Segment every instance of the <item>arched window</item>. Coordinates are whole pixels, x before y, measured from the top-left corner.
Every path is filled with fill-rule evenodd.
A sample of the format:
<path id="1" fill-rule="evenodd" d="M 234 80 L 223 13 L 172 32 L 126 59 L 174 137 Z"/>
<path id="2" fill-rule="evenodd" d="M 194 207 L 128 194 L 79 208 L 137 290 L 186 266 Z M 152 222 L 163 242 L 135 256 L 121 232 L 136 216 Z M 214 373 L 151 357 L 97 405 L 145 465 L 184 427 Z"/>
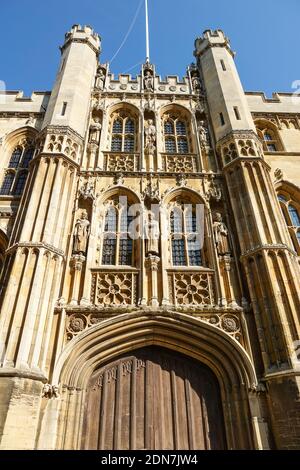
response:
<path id="1" fill-rule="evenodd" d="M 295 249 L 300 257 L 300 207 L 297 202 L 291 199 L 291 196 L 287 194 L 283 194 L 278 194 L 278 199 L 280 203 L 281 209 L 283 214 Z"/>
<path id="2" fill-rule="evenodd" d="M 13 189 L 13 193 L 16 195 L 21 195 L 23 191 L 26 181 L 27 177 L 27 173 L 23 172 L 18 175 L 15 185 Z"/>
<path id="3" fill-rule="evenodd" d="M 300 226 L 300 219 L 298 211 L 292 204 L 289 204 L 288 208 L 290 217 L 291 219 L 292 225 L 297 227 Z"/>
<path id="4" fill-rule="evenodd" d="M 102 265 L 109 265 L 132 266 L 134 261 L 133 256 L 133 240 L 130 233 L 130 225 L 134 217 L 130 213 L 130 206 L 119 204 L 116 199 L 109 201 L 106 211 L 103 237 L 102 260 Z"/>
<path id="5" fill-rule="evenodd" d="M 199 228 L 197 224 L 197 219 L 196 206 L 189 204 L 178 204 L 177 201 L 175 206 L 171 208 L 170 213 L 171 250 L 172 256 L 172 262 L 173 266 L 202 266 L 201 248 L 199 233 Z"/>
<path id="6" fill-rule="evenodd" d="M 134 119 L 130 116 L 124 112 L 114 118 L 112 128 L 111 152 L 121 152 L 132 153 L 135 151 L 136 135 L 136 127 Z"/>
<path id="7" fill-rule="evenodd" d="M 13 151 L 13 152 L 10 159 L 8 167 L 11 168 L 18 168 L 22 155 L 23 151 L 22 148 L 18 147 Z"/>
<path id="8" fill-rule="evenodd" d="M 5 175 L 3 180 L 2 182 L 1 189 L 0 191 L 1 195 L 9 195 L 11 191 L 11 190 L 15 175 L 13 175 L 15 174 L 10 172 Z"/>
<path id="9" fill-rule="evenodd" d="M 165 152 L 171 154 L 185 154 L 189 153 L 188 133 L 187 124 L 184 120 L 175 116 L 166 116 L 165 118 L 163 127 L 164 131 L 165 148 Z"/>
<path id="10" fill-rule="evenodd" d="M 33 157 L 34 153 L 34 148 L 30 147 L 26 149 L 25 149 L 22 160 L 21 164 L 22 168 L 28 168 L 29 164 Z"/>
<path id="11" fill-rule="evenodd" d="M 278 133 L 276 126 L 272 123 L 271 123 L 264 120 L 255 122 L 257 131 L 263 143 L 264 151 L 269 152 L 275 152 L 283 150 Z"/>
<path id="12" fill-rule="evenodd" d="M 9 159 L 7 169 L 9 169 L 9 173 L 6 169 L 6 174 L 4 177 L 0 190 L 0 195 L 12 195 L 19 196 L 22 194 L 25 184 L 28 172 L 27 170 L 30 162 L 33 158 L 35 149 L 32 144 L 33 142 L 26 139 L 22 138 L 12 152 Z"/>

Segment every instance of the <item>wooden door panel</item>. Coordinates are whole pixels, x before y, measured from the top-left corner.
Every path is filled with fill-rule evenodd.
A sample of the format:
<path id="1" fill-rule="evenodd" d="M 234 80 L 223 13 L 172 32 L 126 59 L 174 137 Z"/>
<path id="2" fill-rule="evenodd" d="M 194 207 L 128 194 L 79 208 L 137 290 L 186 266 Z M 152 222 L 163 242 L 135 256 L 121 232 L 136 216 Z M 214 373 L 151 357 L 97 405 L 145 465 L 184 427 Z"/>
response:
<path id="1" fill-rule="evenodd" d="M 225 448 L 224 428 L 218 383 L 212 372 L 204 366 L 180 354 L 156 347 L 148 347 L 134 352 L 131 356 L 127 356 L 104 366 L 93 374 L 88 384 L 82 440 L 82 449 L 126 450 L 133 449 L 163 449 L 167 450 L 218 449 Z"/>

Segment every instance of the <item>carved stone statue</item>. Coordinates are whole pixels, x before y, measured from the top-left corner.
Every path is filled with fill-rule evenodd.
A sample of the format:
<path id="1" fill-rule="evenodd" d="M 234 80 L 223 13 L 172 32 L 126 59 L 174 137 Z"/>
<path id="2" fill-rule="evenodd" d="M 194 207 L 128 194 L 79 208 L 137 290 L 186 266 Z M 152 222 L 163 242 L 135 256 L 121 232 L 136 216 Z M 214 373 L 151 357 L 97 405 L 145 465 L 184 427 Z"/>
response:
<path id="1" fill-rule="evenodd" d="M 201 143 L 201 145 L 206 147 L 210 147 L 210 142 L 209 133 L 204 120 L 199 122 L 198 130 Z"/>
<path id="2" fill-rule="evenodd" d="M 88 220 L 88 215 L 86 211 L 87 210 L 83 210 L 81 214 L 81 218 L 76 221 L 74 232 L 74 238 L 73 253 L 76 254 L 84 254 L 86 253 L 87 243 L 90 231 L 90 223 Z"/>
<path id="3" fill-rule="evenodd" d="M 149 119 L 147 123 L 148 124 L 145 128 L 144 133 L 145 131 L 145 149 L 147 153 L 153 155 L 156 147 L 156 129 L 153 123 L 153 119 Z"/>
<path id="4" fill-rule="evenodd" d="M 194 91 L 197 92 L 202 93 L 203 90 L 202 87 L 200 80 L 198 76 L 194 75 L 192 78 L 192 86 Z"/>
<path id="5" fill-rule="evenodd" d="M 89 142 L 89 143 L 93 143 L 99 145 L 101 133 L 102 126 L 100 122 L 100 118 L 99 117 L 95 117 L 94 116 L 93 121 L 90 127 Z"/>
<path id="6" fill-rule="evenodd" d="M 149 91 L 153 91 L 154 86 L 153 85 L 153 77 L 150 71 L 148 70 L 147 70 L 144 77 L 144 86 L 145 90 Z"/>
<path id="7" fill-rule="evenodd" d="M 97 73 L 95 87 L 101 90 L 105 89 L 104 88 L 105 79 L 105 75 L 102 68 L 99 68 Z"/>
<path id="8" fill-rule="evenodd" d="M 222 196 L 222 192 L 220 187 L 213 181 L 212 180 L 209 184 L 208 191 L 207 189 L 208 200 L 211 199 L 218 201 L 220 201 Z"/>
<path id="9" fill-rule="evenodd" d="M 147 255 L 152 254 L 158 255 L 159 253 L 159 238 L 160 236 L 159 223 L 155 218 L 154 214 L 151 212 L 148 213 L 148 218 L 146 230 L 147 230 L 146 236 L 147 240 Z"/>
<path id="10" fill-rule="evenodd" d="M 219 212 L 215 213 L 215 220 L 213 224 L 213 228 L 218 255 L 225 255 L 230 253 L 230 250 L 228 240 L 228 230 L 226 226 L 222 220 L 222 216 Z"/>

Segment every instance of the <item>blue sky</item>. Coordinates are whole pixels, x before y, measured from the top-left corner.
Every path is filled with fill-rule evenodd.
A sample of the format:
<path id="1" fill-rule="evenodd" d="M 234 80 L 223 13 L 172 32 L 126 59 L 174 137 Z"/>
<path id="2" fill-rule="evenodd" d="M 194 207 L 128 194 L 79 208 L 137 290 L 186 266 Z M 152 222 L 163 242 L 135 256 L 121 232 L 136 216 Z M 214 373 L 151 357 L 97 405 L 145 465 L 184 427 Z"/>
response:
<path id="1" fill-rule="evenodd" d="M 175 74 L 183 76 L 187 65 L 193 61 L 194 39 L 206 29 L 222 28 L 231 40 L 232 48 L 237 52 L 236 61 L 244 87 L 248 91 L 264 91 L 269 97 L 273 91 L 293 92 L 291 85 L 294 80 L 300 80 L 299 47 L 300 0 L 149 0 L 151 59 L 156 65 L 157 72 L 163 76 Z M 0 32 L 0 80 L 5 81 L 7 89 L 14 90 L 23 89 L 27 95 L 33 90 L 48 90 L 52 88 L 59 60 L 58 46 L 62 44 L 65 32 L 75 23 L 90 24 L 101 35 L 103 52 L 101 58 L 101 62 L 109 61 L 118 49 L 130 25 L 141 0 L 0 0 L 1 27 Z M 144 20 L 144 11 L 142 6 L 134 27 L 125 45 L 111 64 L 111 70 L 116 74 L 124 72 L 145 59 Z M 131 70 L 132 75 L 139 71 L 139 66 Z"/>

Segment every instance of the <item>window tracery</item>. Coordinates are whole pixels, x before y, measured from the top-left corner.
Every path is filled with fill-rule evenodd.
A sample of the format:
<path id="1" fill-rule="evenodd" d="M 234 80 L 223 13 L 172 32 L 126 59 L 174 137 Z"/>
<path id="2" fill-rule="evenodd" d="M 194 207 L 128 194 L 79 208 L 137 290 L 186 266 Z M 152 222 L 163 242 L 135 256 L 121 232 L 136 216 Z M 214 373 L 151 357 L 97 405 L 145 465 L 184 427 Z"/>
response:
<path id="1" fill-rule="evenodd" d="M 131 224 L 134 218 L 131 214 L 130 205 L 121 205 L 117 198 L 109 200 L 106 204 L 105 217 L 103 236 L 103 241 L 101 263 L 103 265 L 133 266 L 135 261 L 134 256 L 134 241 L 131 232 Z"/>
<path id="2" fill-rule="evenodd" d="M 292 240 L 293 245 L 299 256 L 300 254 L 300 207 L 299 203 L 295 200 L 286 192 L 278 192 L 278 198 L 286 223 L 289 232 Z"/>
<path id="3" fill-rule="evenodd" d="M 23 138 L 15 147 L 11 153 L 7 166 L 4 172 L 0 189 L 0 195 L 14 195 L 19 196 L 22 194 L 26 181 L 28 173 L 29 164 L 32 159 L 34 155 L 35 149 L 32 142 L 28 140 Z"/>
<path id="4" fill-rule="evenodd" d="M 264 151 L 269 152 L 277 152 L 283 149 L 278 132 L 275 125 L 266 121 L 256 121 L 256 126 L 258 134 L 262 141 L 263 145 Z"/>
<path id="5" fill-rule="evenodd" d="M 171 115 L 165 114 L 163 121 L 163 128 L 165 148 L 165 152 L 169 154 L 188 154 L 190 151 L 189 139 L 188 126 L 187 121 L 181 117 L 176 115 Z"/>
<path id="6" fill-rule="evenodd" d="M 113 116 L 112 127 L 111 152 L 120 152 L 133 153 L 136 149 L 136 124 L 135 120 L 129 113 L 125 111 L 121 111 Z"/>
<path id="7" fill-rule="evenodd" d="M 199 226 L 198 226 L 196 206 L 192 204 L 181 201 L 177 201 L 170 205 L 169 218 L 171 253 L 172 266 L 202 266 L 202 259 Z"/>

